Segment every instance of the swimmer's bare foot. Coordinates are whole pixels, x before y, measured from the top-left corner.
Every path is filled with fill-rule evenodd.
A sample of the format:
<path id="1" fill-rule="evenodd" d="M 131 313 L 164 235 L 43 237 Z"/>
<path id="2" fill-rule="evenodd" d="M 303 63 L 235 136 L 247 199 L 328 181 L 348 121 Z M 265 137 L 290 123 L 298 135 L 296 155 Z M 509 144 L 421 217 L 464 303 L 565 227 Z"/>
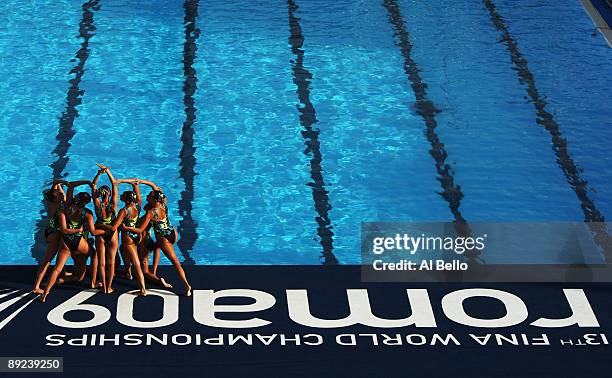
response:
<path id="1" fill-rule="evenodd" d="M 109 287 L 106 291 L 107 294 L 110 294 L 114 292 L 114 289 L 111 287 Z"/>
<path id="2" fill-rule="evenodd" d="M 47 302 L 46 301 L 47 295 L 49 294 L 44 294 L 44 293 L 38 297 L 38 301 L 42 302 L 43 303 Z"/>
<path id="3" fill-rule="evenodd" d="M 186 297 L 190 297 L 192 294 L 192 290 L 191 286 L 188 286 L 186 289 L 185 295 Z"/>
<path id="4" fill-rule="evenodd" d="M 147 289 L 140 289 L 140 296 L 145 296 L 147 295 L 146 290 Z"/>
<path id="5" fill-rule="evenodd" d="M 164 288 L 173 288 L 173 286 L 167 282 L 164 278 L 160 278 L 161 284 Z"/>
<path id="6" fill-rule="evenodd" d="M 44 292 L 43 290 L 39 288 L 36 288 L 32 290 L 32 293 L 37 294 L 43 294 Z"/>

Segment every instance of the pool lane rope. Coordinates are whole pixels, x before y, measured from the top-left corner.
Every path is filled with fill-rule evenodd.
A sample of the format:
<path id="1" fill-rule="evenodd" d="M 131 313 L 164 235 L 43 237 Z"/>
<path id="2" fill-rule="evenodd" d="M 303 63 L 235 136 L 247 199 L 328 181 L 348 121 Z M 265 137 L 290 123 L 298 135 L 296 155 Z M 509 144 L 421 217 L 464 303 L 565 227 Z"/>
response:
<path id="1" fill-rule="evenodd" d="M 403 67 L 412 87 L 416 100 L 416 111 L 422 117 L 426 126 L 425 135 L 430 145 L 430 155 L 434 159 L 436 171 L 438 175 L 437 179 L 440 183 L 443 191 L 438 193 L 445 199 L 454 218 L 453 224 L 458 235 L 466 237 L 471 234 L 470 226 L 461 213 L 460 206 L 464 195 L 454 178 L 454 171 L 446 161 L 448 154 L 436 131 L 437 123 L 435 115 L 440 112 L 433 102 L 427 98 L 427 85 L 419 74 L 420 70 L 416 62 L 411 56 L 413 47 L 401 13 L 400 7 L 395 0 L 384 0 L 383 4 L 387 11 L 389 20 L 394 29 L 398 41 L 396 43 L 400 48 L 404 62 Z M 479 252 L 475 249 L 464 254 L 471 260 L 477 263 L 475 259 Z"/>
<path id="2" fill-rule="evenodd" d="M 488 11 L 492 22 L 501 35 L 501 40 L 506 46 L 517 73 L 519 82 L 525 86 L 529 97 L 535 108 L 537 117 L 536 123 L 544 127 L 550 135 L 552 144 L 552 149 L 556 157 L 557 164 L 565 176 L 569 185 L 575 193 L 579 201 L 584 215 L 584 219 L 593 234 L 595 242 L 602 248 L 605 260 L 611 263 L 612 257 L 611 238 L 607 231 L 604 217 L 588 194 L 589 189 L 588 182 L 580 176 L 582 169 L 577 166 L 568 150 L 568 143 L 561 133 L 559 125 L 551 113 L 546 110 L 547 103 L 540 95 L 536 85 L 533 73 L 529 70 L 527 61 L 521 53 L 515 40 L 510 33 L 504 19 L 497 10 L 493 2 L 489 0 L 483 0 L 484 5 Z"/>
<path id="3" fill-rule="evenodd" d="M 296 92 L 300 103 L 296 106 L 300 114 L 300 123 L 304 129 L 301 133 L 306 147 L 304 154 L 310 157 L 310 175 L 313 181 L 307 184 L 311 187 L 314 204 L 317 215 L 315 219 L 318 225 L 317 232 L 322 249 L 323 263 L 327 265 L 336 265 L 338 261 L 333 253 L 333 226 L 328 214 L 331 206 L 323 175 L 322 160 L 323 160 L 320 148 L 319 136 L 320 130 L 312 126 L 318 122 L 315 109 L 310 99 L 310 93 L 309 84 L 313 76 L 303 65 L 304 57 L 304 51 L 303 47 L 304 39 L 298 17 L 295 16 L 299 8 L 294 0 L 287 0 L 290 35 L 289 40 L 292 53 L 295 57 L 292 61 L 292 67 L 293 81 L 297 88 Z"/>
<path id="4" fill-rule="evenodd" d="M 183 5 L 184 11 L 184 26 L 185 38 L 183 54 L 183 69 L 184 73 L 183 90 L 183 98 L 185 117 L 180 136 L 182 146 L 179 155 L 180 177 L 184 180 L 185 187 L 178 202 L 180 218 L 178 226 L 180 237 L 177 243 L 180 251 L 184 258 L 184 263 L 188 265 L 195 265 L 194 259 L 190 256 L 190 252 L 193 248 L 198 237 L 197 224 L 192 216 L 194 193 L 194 181 L 196 160 L 195 155 L 196 148 L 194 142 L 194 136 L 195 132 L 193 126 L 196 120 L 196 109 L 194 96 L 197 89 L 197 78 L 196 71 L 193 66 L 197 55 L 197 42 L 200 32 L 196 25 L 198 13 L 199 0 L 186 0 Z"/>

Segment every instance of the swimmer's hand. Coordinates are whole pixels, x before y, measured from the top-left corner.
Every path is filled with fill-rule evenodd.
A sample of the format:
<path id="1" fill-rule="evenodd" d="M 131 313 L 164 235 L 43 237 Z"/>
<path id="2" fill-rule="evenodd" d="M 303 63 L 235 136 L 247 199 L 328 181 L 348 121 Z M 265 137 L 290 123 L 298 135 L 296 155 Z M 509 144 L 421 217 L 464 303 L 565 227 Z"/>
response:
<path id="1" fill-rule="evenodd" d="M 111 168 L 100 163 L 97 163 L 97 165 L 100 169 L 102 172 L 106 171 L 110 169 Z"/>

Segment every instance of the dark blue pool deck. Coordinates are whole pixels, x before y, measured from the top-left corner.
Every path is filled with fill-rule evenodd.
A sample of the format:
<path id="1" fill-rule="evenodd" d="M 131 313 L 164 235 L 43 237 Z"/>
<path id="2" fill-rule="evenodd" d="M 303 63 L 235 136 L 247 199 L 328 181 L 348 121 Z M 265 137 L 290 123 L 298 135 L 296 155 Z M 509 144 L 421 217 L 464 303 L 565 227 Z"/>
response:
<path id="1" fill-rule="evenodd" d="M 185 268 L 195 290 L 250 289 L 270 293 L 277 302 L 266 310 L 241 314 L 218 314 L 219 319 L 248 319 L 256 317 L 272 322 L 262 327 L 245 329 L 214 328 L 194 322 L 192 298 L 179 298 L 179 318 L 175 323 L 159 328 L 132 328 L 119 323 L 116 318 L 118 296 L 136 287 L 132 281 L 116 280 L 116 293 L 109 295 L 95 294 L 83 303 L 107 308 L 111 318 L 98 326 L 80 329 L 62 328 L 49 322 L 46 317 L 50 311 L 83 289 L 74 285 L 57 286 L 46 303 L 38 303 L 29 292 L 36 266 L 0 266 L 0 356 L 39 356 L 64 358 L 64 376 L 74 377 L 171 375 L 175 377 L 206 376 L 287 376 L 440 377 L 456 376 L 477 377 L 609 377 L 611 345 L 562 345 L 559 340 L 574 339 L 586 334 L 606 334 L 608 341 L 612 336 L 611 284 L 492 284 L 441 283 L 431 284 L 399 283 L 362 283 L 358 266 L 186 266 Z M 348 314 L 346 289 L 367 289 L 373 314 L 385 319 L 402 319 L 410 314 L 406 293 L 407 288 L 427 289 L 436 320 L 436 327 L 377 328 L 359 325 L 336 328 L 313 328 L 298 324 L 289 319 L 285 289 L 307 289 L 312 314 L 323 319 L 340 319 Z M 450 292 L 470 288 L 484 288 L 501 290 L 519 297 L 528 308 L 528 319 L 518 325 L 500 328 L 476 328 L 458 324 L 448 319 L 442 309 L 442 298 Z M 204 344 L 132 346 L 125 345 L 83 346 L 45 346 L 47 335 L 66 334 L 65 340 L 95 334 L 111 340 L 115 334 L 192 335 L 201 335 L 203 339 L 225 334 L 225 346 L 213 346 Z M 601 327 L 582 327 L 539 328 L 528 324 L 539 318 L 561 319 L 570 315 L 563 289 L 582 289 Z M 338 334 L 435 335 L 454 334 L 462 345 L 373 345 L 368 336 L 362 337 L 356 346 L 339 345 L 334 341 Z M 317 346 L 272 343 L 267 347 L 261 343 L 227 345 L 227 334 L 241 335 L 252 334 L 321 335 L 325 342 Z M 489 333 L 528 335 L 531 340 L 547 333 L 551 345 L 480 345 L 468 342 L 471 334 L 483 335 Z M 487 298 L 470 298 L 465 303 L 466 312 L 476 318 L 492 319 L 504 316 L 504 306 Z M 161 318 L 162 304 L 160 298 L 152 295 L 146 298 L 135 298 L 133 317 L 139 321 L 155 321 Z M 65 319 L 77 322 L 92 318 L 87 311 L 66 312 Z M 159 272 L 177 284 L 176 276 L 171 267 L 161 266 Z M 226 298 L 217 304 L 247 304 L 244 300 L 230 301 Z"/>
<path id="2" fill-rule="evenodd" d="M 583 5 L 599 31 L 601 32 L 608 42 L 608 44 L 612 47 L 612 0 L 583 0 Z"/>
<path id="3" fill-rule="evenodd" d="M 609 28 L 612 24 L 612 3 L 608 0 L 591 0 L 591 1 L 594 6 L 598 11 L 604 20 L 605 20 Z"/>

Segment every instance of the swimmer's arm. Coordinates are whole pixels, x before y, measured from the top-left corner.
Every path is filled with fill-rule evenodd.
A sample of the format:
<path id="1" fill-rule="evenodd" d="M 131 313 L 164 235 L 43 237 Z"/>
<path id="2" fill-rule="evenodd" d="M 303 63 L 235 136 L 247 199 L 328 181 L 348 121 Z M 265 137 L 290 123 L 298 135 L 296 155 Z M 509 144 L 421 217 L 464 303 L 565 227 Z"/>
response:
<path id="1" fill-rule="evenodd" d="M 118 186 L 117 182 L 108 167 L 104 167 L 106 168 L 106 173 L 112 185 L 112 197 L 111 199 L 112 205 L 115 211 L 117 211 L 118 207 Z"/>
<path id="2" fill-rule="evenodd" d="M 125 183 L 128 183 L 132 185 L 134 193 L 136 194 L 138 200 L 138 204 L 142 206 L 142 200 L 140 192 L 138 185 L 140 181 L 136 178 L 123 178 L 125 179 L 121 179 L 114 181 L 118 184 L 117 185 Z"/>
<path id="3" fill-rule="evenodd" d="M 97 184 L 99 177 L 103 172 L 102 168 L 97 173 L 93 180 L 92 179 L 91 186 L 92 196 L 95 208 L 99 208 L 100 206 L 100 201 L 96 193 L 97 188 Z"/>
<path id="4" fill-rule="evenodd" d="M 78 180 L 80 181 L 66 182 L 68 189 L 66 201 L 66 205 L 69 206 L 72 204 L 74 189 L 76 187 L 83 185 L 87 185 L 91 183 L 89 180 Z"/>
<path id="5" fill-rule="evenodd" d="M 152 182 L 148 180 L 145 180 L 139 179 L 139 182 L 142 184 L 146 185 L 150 187 L 154 190 L 162 191 L 161 190 L 157 185 L 156 185 Z"/>
<path id="6" fill-rule="evenodd" d="M 58 190 L 62 195 L 64 203 L 66 200 L 66 193 L 65 193 L 63 188 L 62 185 L 59 185 L 57 189 L 58 189 Z"/>
<path id="7" fill-rule="evenodd" d="M 67 185 L 68 183 L 67 181 L 60 179 L 54 179 L 52 184 L 52 188 L 54 189 L 58 189 L 62 188 L 63 185 Z"/>
<path id="8" fill-rule="evenodd" d="M 77 181 L 67 182 L 66 184 L 69 188 L 73 187 L 72 188 L 84 185 L 88 185 L 92 182 L 88 180 L 79 180 Z"/>
<path id="9" fill-rule="evenodd" d="M 77 229 L 71 229 L 67 227 L 66 215 L 62 212 L 60 212 L 59 216 L 60 228 L 62 233 L 65 234 L 74 234 L 82 232 L 82 227 L 81 227 Z"/>
<path id="10" fill-rule="evenodd" d="M 152 217 L 151 213 L 151 209 L 147 211 L 146 215 L 139 228 L 129 227 L 123 227 L 123 230 L 126 231 L 140 234 L 144 232 L 149 224 Z"/>
<path id="11" fill-rule="evenodd" d="M 86 217 L 87 223 L 87 227 L 93 236 L 101 236 L 105 234 L 106 232 L 105 230 L 96 228 L 94 224 L 93 217 L 90 213 L 87 213 Z"/>
<path id="12" fill-rule="evenodd" d="M 117 185 L 122 184 L 132 184 L 138 179 L 134 178 L 124 178 L 120 179 L 116 179 L 115 182 Z"/>
<path id="13" fill-rule="evenodd" d="M 105 170 L 101 169 L 99 170 L 98 170 L 94 178 L 91 182 L 92 182 L 92 186 L 95 187 L 97 186 L 97 183 L 100 176 Z"/>
<path id="14" fill-rule="evenodd" d="M 64 192 L 63 185 L 66 185 L 66 181 L 62 180 L 54 180 L 52 187 L 52 189 L 57 189 L 62 195 L 64 202 L 66 199 L 66 193 Z"/>

